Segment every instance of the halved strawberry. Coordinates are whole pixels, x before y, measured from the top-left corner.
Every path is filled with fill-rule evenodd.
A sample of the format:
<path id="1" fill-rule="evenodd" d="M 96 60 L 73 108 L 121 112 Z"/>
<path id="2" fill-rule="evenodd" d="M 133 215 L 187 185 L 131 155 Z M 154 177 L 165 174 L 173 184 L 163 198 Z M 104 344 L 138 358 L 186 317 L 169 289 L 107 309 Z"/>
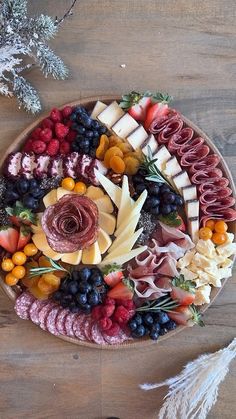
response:
<path id="1" fill-rule="evenodd" d="M 9 218 L 11 222 L 15 225 L 19 227 L 22 223 L 23 224 L 27 225 L 36 224 L 37 218 L 36 214 L 35 214 L 29 209 L 24 207 L 21 202 L 17 201 L 14 207 L 7 207 L 6 210 L 10 217 Z"/>
<path id="2" fill-rule="evenodd" d="M 121 282 L 124 277 L 123 273 L 120 266 L 119 266 L 115 264 L 113 265 L 108 265 L 103 269 L 104 279 L 104 280 L 108 286 L 113 287 L 116 285 L 120 282 Z"/>
<path id="3" fill-rule="evenodd" d="M 151 98 L 149 97 L 144 97 L 136 104 L 130 107 L 130 108 L 128 111 L 129 114 L 136 120 L 141 122 L 145 120 L 148 108 L 151 106 Z"/>
<path id="4" fill-rule="evenodd" d="M 186 326 L 192 326 L 195 324 L 197 324 L 204 327 L 204 323 L 201 318 L 201 315 L 193 305 L 189 305 L 191 306 L 181 306 L 177 307 L 172 311 L 168 311 L 168 316 L 178 324 Z"/>
<path id="5" fill-rule="evenodd" d="M 14 253 L 17 249 L 17 247 L 19 235 L 18 231 L 14 228 L 10 226 L 3 226 L 5 227 L 1 227 L 0 234 L 0 246 L 1 246 L 6 250 L 11 253 Z"/>
<path id="6" fill-rule="evenodd" d="M 31 237 L 31 233 L 30 228 L 29 228 L 25 226 L 21 226 L 20 228 L 18 242 L 17 246 L 17 250 L 19 250 L 23 249 L 26 244 L 30 241 Z"/>
<path id="7" fill-rule="evenodd" d="M 134 292 L 133 286 L 131 281 L 127 279 L 123 279 L 122 282 L 120 282 L 111 289 L 108 291 L 107 295 L 112 298 L 115 299 L 119 299 L 130 300 L 133 298 Z"/>
<path id="8" fill-rule="evenodd" d="M 191 281 L 185 279 L 183 275 L 178 276 L 180 277 L 175 277 L 172 281 L 172 290 L 170 294 L 172 300 L 176 300 L 180 305 L 187 306 L 191 305 L 194 302 L 195 298 L 195 283 Z"/>
<path id="9" fill-rule="evenodd" d="M 154 104 L 148 109 L 144 124 L 144 128 L 147 130 L 148 130 L 151 124 L 154 119 L 160 119 L 164 117 L 168 112 L 169 108 L 167 103 L 159 102 L 161 103 L 156 103 Z"/>

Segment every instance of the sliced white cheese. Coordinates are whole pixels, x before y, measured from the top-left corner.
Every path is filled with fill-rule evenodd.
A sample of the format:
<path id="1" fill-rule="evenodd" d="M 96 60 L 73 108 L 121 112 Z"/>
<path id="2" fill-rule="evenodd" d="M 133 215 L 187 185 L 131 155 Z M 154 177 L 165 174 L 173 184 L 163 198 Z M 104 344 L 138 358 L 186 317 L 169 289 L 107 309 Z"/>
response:
<path id="1" fill-rule="evenodd" d="M 188 175 L 186 171 L 182 171 L 171 178 L 174 184 L 176 189 L 178 190 L 181 195 L 183 195 L 182 188 L 187 186 L 192 184 L 191 183 L 191 182 Z"/>
<path id="2" fill-rule="evenodd" d="M 188 230 L 190 234 L 192 240 L 195 244 L 198 240 L 199 236 L 199 219 L 198 217 L 192 218 L 191 216 L 188 221 Z"/>
<path id="3" fill-rule="evenodd" d="M 50 250 L 43 251 L 43 254 L 47 257 L 53 260 L 60 260 L 63 255 L 63 254 L 58 253 L 54 251 L 50 248 Z"/>
<path id="4" fill-rule="evenodd" d="M 215 258 L 217 256 L 216 254 L 215 247 L 213 243 L 210 239 L 208 240 L 204 240 L 201 239 L 197 242 L 196 246 L 196 250 L 200 253 L 207 257 L 211 258 Z"/>
<path id="5" fill-rule="evenodd" d="M 155 154 L 154 153 L 153 159 L 157 159 L 157 162 L 156 160 L 155 164 L 160 171 L 162 171 L 164 170 L 166 166 L 166 162 L 171 158 L 171 155 L 166 147 L 164 145 L 162 146 L 161 146 Z"/>
<path id="6" fill-rule="evenodd" d="M 57 201 L 58 197 L 57 199 L 57 189 L 52 189 L 48 194 L 44 196 L 43 201 L 44 204 L 46 208 L 51 205 L 54 205 Z"/>
<path id="7" fill-rule="evenodd" d="M 124 113 L 126 114 L 120 118 L 111 128 L 115 134 L 121 138 L 125 138 L 135 130 L 139 125 L 137 121 L 128 113 Z"/>
<path id="8" fill-rule="evenodd" d="M 108 195 L 104 195 L 103 197 L 96 199 L 96 201 L 95 202 L 98 208 L 98 210 L 106 213 L 111 214 L 113 211 L 114 210 L 113 207 L 111 200 Z"/>
<path id="9" fill-rule="evenodd" d="M 143 154 L 147 156 L 148 156 L 149 152 L 149 147 L 151 150 L 152 155 L 156 153 L 158 148 L 158 144 L 156 139 L 155 138 L 153 134 L 151 134 L 147 139 L 143 148 L 142 149 Z"/>
<path id="10" fill-rule="evenodd" d="M 147 196 L 147 192 L 148 191 L 144 190 L 137 200 L 133 205 L 131 209 L 132 210 L 127 211 L 125 218 L 122 222 L 117 230 L 116 229 L 115 236 L 118 237 L 121 233 L 123 231 L 133 218 L 134 216 L 138 214 L 140 218 L 140 216 L 142 208 L 146 200 Z"/>
<path id="11" fill-rule="evenodd" d="M 108 253 L 112 251 L 112 250 L 116 248 L 121 244 L 125 243 L 133 234 L 135 230 L 139 220 L 140 216 L 140 214 L 136 214 L 130 221 L 113 242 L 111 247 L 109 248 Z"/>
<path id="12" fill-rule="evenodd" d="M 127 215 L 132 208 L 132 206 L 133 200 L 131 200 L 130 195 L 128 179 L 127 175 L 123 176 L 122 187 L 122 189 L 120 203 L 117 218 L 117 228 L 119 228 L 120 224 L 126 219 Z"/>
<path id="13" fill-rule="evenodd" d="M 91 186 L 88 187 L 85 195 L 89 198 L 93 200 L 95 200 L 104 196 L 104 192 L 103 191 L 100 187 L 96 187 L 91 185 Z"/>
<path id="14" fill-rule="evenodd" d="M 112 243 L 112 241 L 109 235 L 105 231 L 100 228 L 98 232 L 98 240 L 97 238 L 99 249 L 100 249 L 100 253 L 103 254 L 108 250 Z"/>
<path id="15" fill-rule="evenodd" d="M 190 264 L 195 253 L 195 250 L 190 250 L 192 251 L 187 251 L 184 256 L 177 261 L 177 268 L 182 269 L 186 267 Z"/>
<path id="16" fill-rule="evenodd" d="M 67 253 L 63 254 L 61 258 L 62 262 L 68 263 L 72 265 L 77 265 L 81 262 L 82 256 L 82 250 L 77 251 L 72 253 Z"/>
<path id="17" fill-rule="evenodd" d="M 129 237 L 129 239 L 122 243 L 117 247 L 114 247 L 112 251 L 109 253 L 109 257 L 119 256 L 121 254 L 130 252 L 133 247 L 141 234 L 142 234 L 143 230 L 143 228 L 138 229 L 133 235 Z"/>
<path id="18" fill-rule="evenodd" d="M 199 201 L 197 200 L 190 200 L 186 201 L 185 210 L 186 208 L 186 214 L 188 219 L 191 218 L 199 217 Z"/>
<path id="19" fill-rule="evenodd" d="M 205 285 L 196 289 L 194 304 L 198 306 L 201 305 L 205 304 L 209 304 L 210 303 L 210 299 L 211 287 L 210 285 Z"/>
<path id="20" fill-rule="evenodd" d="M 69 191 L 61 187 L 60 187 L 58 188 L 57 189 L 57 200 L 58 200 L 64 196 L 64 195 L 73 194 L 75 193 L 73 191 Z"/>
<path id="21" fill-rule="evenodd" d="M 148 134 L 147 133 L 142 125 L 139 125 L 131 134 L 127 136 L 127 140 L 129 143 L 133 148 L 135 150 L 141 147 L 141 146 L 145 141 L 148 138 Z"/>
<path id="22" fill-rule="evenodd" d="M 97 170 L 95 170 L 95 175 L 97 179 L 103 187 L 104 189 L 116 206 L 117 207 L 119 208 L 121 196 L 121 188 L 110 181 L 107 177 L 102 174 Z"/>
<path id="23" fill-rule="evenodd" d="M 103 259 L 101 265 L 105 266 L 104 265 L 116 263 L 118 265 L 122 265 L 127 262 L 136 257 L 147 249 L 147 246 L 143 246 L 139 247 L 130 251 L 130 252 L 125 254 L 123 253 L 118 256 L 113 257 L 109 255 Z"/>
<path id="24" fill-rule="evenodd" d="M 182 188 L 183 197 L 185 202 L 189 200 L 193 200 L 197 199 L 197 189 L 195 185 L 190 185 Z"/>
<path id="25" fill-rule="evenodd" d="M 114 102 L 107 106 L 106 109 L 97 115 L 97 119 L 104 124 L 109 128 L 110 128 L 124 115 L 124 111 L 122 109 L 115 100 Z"/>
<path id="26" fill-rule="evenodd" d="M 180 274 L 184 275 L 184 279 L 187 281 L 188 280 L 192 281 L 198 277 L 197 273 L 192 272 L 192 271 L 187 268 L 183 268 L 182 270 L 181 268 Z"/>
<path id="27" fill-rule="evenodd" d="M 95 265 L 100 263 L 102 258 L 101 257 L 101 253 L 99 248 L 98 241 L 96 241 L 88 248 L 83 250 L 82 253 L 82 263 L 84 264 L 91 265 Z"/>
<path id="28" fill-rule="evenodd" d="M 99 114 L 104 111 L 107 107 L 108 106 L 104 103 L 100 101 L 97 101 L 95 105 L 91 114 L 91 118 L 94 119 L 96 119 Z"/>
<path id="29" fill-rule="evenodd" d="M 168 160 L 167 160 L 164 171 L 164 175 L 169 176 L 167 177 L 172 177 L 179 173 L 181 171 L 181 167 L 178 162 L 177 158 L 174 156 L 173 156 Z"/>
<path id="30" fill-rule="evenodd" d="M 111 235 L 114 233 L 116 225 L 116 219 L 114 215 L 99 211 L 99 219 L 98 223 L 102 230 L 103 229 L 107 234 Z"/>

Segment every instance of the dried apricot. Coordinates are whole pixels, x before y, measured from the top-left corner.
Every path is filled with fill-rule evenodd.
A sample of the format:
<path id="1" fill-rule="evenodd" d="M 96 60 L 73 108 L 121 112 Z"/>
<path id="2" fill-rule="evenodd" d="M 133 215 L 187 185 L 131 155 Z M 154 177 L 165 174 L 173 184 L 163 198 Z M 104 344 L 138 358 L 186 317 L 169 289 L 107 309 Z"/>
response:
<path id="1" fill-rule="evenodd" d="M 30 288 L 29 290 L 32 295 L 37 299 L 44 300 L 48 299 L 48 293 L 46 293 L 40 290 L 38 286 L 36 285 L 35 285 L 31 287 Z"/>
<path id="2" fill-rule="evenodd" d="M 125 164 L 122 158 L 118 156 L 113 156 L 110 160 L 110 166 L 113 171 L 118 174 L 123 174 L 125 170 Z"/>
<path id="3" fill-rule="evenodd" d="M 124 142 L 116 145 L 118 146 L 116 147 L 119 147 L 121 151 L 122 151 L 124 155 L 130 152 L 132 152 L 132 148 L 130 144 Z"/>
<path id="4" fill-rule="evenodd" d="M 110 159 L 114 156 L 118 156 L 122 158 L 123 156 L 123 152 L 116 146 L 110 148 L 106 151 L 104 159 L 104 163 L 107 168 L 110 168 Z"/>
<path id="5" fill-rule="evenodd" d="M 124 158 L 125 168 L 125 173 L 129 175 L 135 175 L 139 169 L 140 163 L 137 159 L 131 156 L 128 156 Z"/>
<path id="6" fill-rule="evenodd" d="M 38 286 L 39 290 L 45 294 L 50 294 L 58 289 L 60 284 L 60 280 L 56 275 L 49 273 L 47 274 L 42 275 L 38 282 Z"/>
<path id="7" fill-rule="evenodd" d="M 111 135 L 109 138 L 109 148 L 110 148 L 119 144 L 122 144 L 123 143 L 122 139 L 121 139 L 117 136 L 115 135 Z"/>
<path id="8" fill-rule="evenodd" d="M 128 152 L 125 157 L 133 157 L 139 161 L 141 163 L 143 160 L 143 154 L 141 150 L 142 149 L 138 149 L 132 152 Z"/>
<path id="9" fill-rule="evenodd" d="M 37 285 L 37 283 L 40 277 L 39 275 L 34 277 L 30 277 L 30 269 L 32 268 L 36 268 L 38 267 L 38 263 L 35 261 L 30 261 L 25 265 L 26 269 L 26 273 L 24 278 L 21 280 L 22 284 L 28 288 L 32 287 L 33 286 Z"/>
<path id="10" fill-rule="evenodd" d="M 105 135 L 101 135 L 99 145 L 96 150 L 96 157 L 101 160 L 103 160 L 106 152 L 108 149 L 109 145 L 109 141 L 108 137 L 104 134 Z"/>

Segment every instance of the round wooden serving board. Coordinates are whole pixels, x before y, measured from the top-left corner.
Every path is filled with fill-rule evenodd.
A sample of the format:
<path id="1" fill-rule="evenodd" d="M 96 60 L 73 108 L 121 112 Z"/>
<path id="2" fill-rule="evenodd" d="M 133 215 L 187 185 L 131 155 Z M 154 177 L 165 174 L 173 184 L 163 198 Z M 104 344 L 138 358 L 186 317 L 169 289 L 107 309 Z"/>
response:
<path id="1" fill-rule="evenodd" d="M 147 338 L 136 340 L 128 341 L 125 343 L 118 345 L 99 345 L 95 343 L 80 341 L 80 340 L 60 335 L 59 338 L 75 344 L 100 349 L 107 349 L 111 350 L 118 349 L 126 349 L 136 347 L 142 347 L 146 345 L 152 345 L 164 340 L 183 330 L 186 326 L 178 326 L 176 330 L 169 332 L 165 335 L 159 338 L 157 342 Z M 232 190 L 234 197 L 236 194 L 236 190 L 232 176 L 228 167 L 223 157 L 209 137 L 199 128 L 186 118 L 181 115 L 185 125 L 190 127 L 194 130 L 196 135 L 202 137 L 214 153 L 218 154 L 221 159 L 220 163 L 218 166 L 222 171 L 225 177 L 229 179 L 229 186 Z M 49 114 L 47 113 L 42 116 L 29 126 L 20 134 L 17 137 L 11 144 L 2 157 L 0 161 L 0 168 L 2 168 L 4 162 L 9 153 L 14 152 L 19 150 L 32 130 L 37 127 L 40 122 Z M 86 98 L 69 103 L 63 106 L 61 109 L 66 105 L 73 106 L 80 105 L 86 107 L 86 109 L 91 110 L 98 99 L 106 103 L 109 103 L 114 100 L 120 100 L 120 97 L 108 96 L 102 96 L 100 97 L 92 97 Z M 10 287 L 5 284 L 3 278 L 0 277 L 0 285 L 4 292 L 12 301 L 14 303 L 20 290 L 19 289 Z M 223 279 L 221 288 L 212 288 L 211 297 L 211 302 L 201 307 L 201 313 L 205 312 L 210 305 L 211 305 L 226 283 L 227 279 Z M 229 223 L 229 231 L 235 234 L 236 232 L 236 223 L 234 222 Z"/>

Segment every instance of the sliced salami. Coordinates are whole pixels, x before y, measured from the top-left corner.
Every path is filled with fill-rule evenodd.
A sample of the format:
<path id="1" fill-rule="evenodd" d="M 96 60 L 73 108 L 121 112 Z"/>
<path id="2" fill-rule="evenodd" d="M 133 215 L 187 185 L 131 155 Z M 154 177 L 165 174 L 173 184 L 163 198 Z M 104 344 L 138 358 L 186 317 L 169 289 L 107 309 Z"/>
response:
<path id="1" fill-rule="evenodd" d="M 216 168 L 212 169 L 199 171 L 192 176 L 191 179 L 192 183 L 197 184 L 205 183 L 206 182 L 215 183 L 218 179 L 222 177 L 222 172 L 219 168 Z"/>
<path id="2" fill-rule="evenodd" d="M 226 222 L 230 222 L 236 220 L 236 210 L 232 208 L 227 208 L 225 209 L 218 209 L 216 213 L 212 213 L 204 216 L 200 219 L 204 226 L 206 222 L 206 221 L 210 219 L 221 219 L 225 221 Z"/>
<path id="3" fill-rule="evenodd" d="M 44 329 L 42 330 L 47 330 L 46 324 L 47 318 L 50 312 L 56 305 L 54 302 L 50 301 L 48 301 L 48 303 L 40 310 L 39 315 L 39 322 L 40 328 Z"/>
<path id="4" fill-rule="evenodd" d="M 218 200 L 213 203 L 205 205 L 202 205 L 201 208 L 202 212 L 206 215 L 210 215 L 214 213 L 216 213 L 221 210 L 224 210 L 231 207 L 235 204 L 235 198 L 231 197 L 233 196 L 229 196 L 227 197 L 222 197 L 220 200 L 219 196 L 217 199 Z"/>
<path id="5" fill-rule="evenodd" d="M 176 110 L 166 107 L 166 112 L 162 115 L 164 116 L 159 116 L 152 121 L 149 128 L 149 132 L 153 134 L 156 134 L 162 131 L 166 126 L 166 125 L 179 115 L 179 114 Z"/>
<path id="6" fill-rule="evenodd" d="M 103 337 L 107 344 L 111 345 L 120 344 L 124 342 L 124 341 L 128 339 L 128 337 L 124 331 L 120 330 L 119 334 L 115 336 L 110 336 L 104 333 L 103 332 Z"/>
<path id="7" fill-rule="evenodd" d="M 200 147 L 199 146 L 204 144 L 205 141 L 204 140 L 202 137 L 195 137 L 197 138 L 192 138 L 190 139 L 177 150 L 177 152 L 180 157 L 186 154 L 187 153 L 192 153 L 195 151 L 196 147 Z"/>
<path id="8" fill-rule="evenodd" d="M 106 342 L 98 325 L 96 322 L 93 322 L 91 329 L 91 339 L 96 343 L 100 345 L 102 345 L 106 344 Z"/>
<path id="9" fill-rule="evenodd" d="M 181 119 L 177 118 L 173 118 L 172 120 L 168 122 L 164 128 L 159 134 L 157 138 L 158 143 L 163 144 L 164 144 L 168 143 L 172 135 L 177 133 L 181 130 L 183 126 L 183 122 Z"/>
<path id="10" fill-rule="evenodd" d="M 202 193 L 199 200 L 202 205 L 209 205 L 217 201 L 219 197 L 220 199 L 223 198 L 228 197 L 230 196 L 232 192 L 230 188 L 226 187 L 224 188 L 218 188 L 206 190 L 206 191 Z"/>
<path id="11" fill-rule="evenodd" d="M 48 314 L 46 321 L 46 327 L 47 331 L 54 335 L 59 335 L 59 333 L 56 326 L 56 320 L 59 310 L 61 310 L 60 306 L 54 306 Z"/>
<path id="12" fill-rule="evenodd" d="M 39 314 L 42 308 L 47 305 L 48 302 L 44 300 L 35 300 L 31 306 L 29 311 L 29 315 L 32 322 L 38 325 L 40 324 L 39 318 Z"/>
<path id="13" fill-rule="evenodd" d="M 85 314 L 78 314 L 74 321 L 72 326 L 75 337 L 81 340 L 86 340 L 86 338 L 84 332 L 84 323 L 86 316 Z"/>
<path id="14" fill-rule="evenodd" d="M 195 147 L 194 148 L 191 152 L 186 152 L 181 158 L 180 163 L 182 167 L 192 166 L 195 163 L 200 161 L 208 156 L 210 149 L 208 146 L 203 144 L 204 145 L 199 145 Z"/>
<path id="15" fill-rule="evenodd" d="M 58 333 L 62 335 L 66 335 L 65 321 L 66 317 L 69 313 L 69 310 L 67 309 L 62 309 L 58 312 L 56 320 L 56 326 Z"/>
<path id="16" fill-rule="evenodd" d="M 202 170 L 211 169 L 215 168 L 219 163 L 220 161 L 220 157 L 217 155 L 215 154 L 211 154 L 206 156 L 199 161 L 196 162 L 190 167 L 189 172 L 192 174 Z"/>
<path id="17" fill-rule="evenodd" d="M 86 316 L 86 319 L 85 319 L 82 327 L 84 328 L 84 334 L 87 340 L 89 341 L 93 340 L 92 339 L 91 331 L 93 322 L 92 321 L 91 316 Z"/>
<path id="18" fill-rule="evenodd" d="M 31 305 L 34 303 L 35 299 L 31 294 L 27 292 L 23 292 L 16 300 L 14 308 L 17 315 L 21 318 L 25 320 L 29 320 L 30 319 L 30 315 L 29 313 Z"/>
<path id="19" fill-rule="evenodd" d="M 77 314 L 73 313 L 68 313 L 65 319 L 65 325 L 66 335 L 70 337 L 75 337 L 75 335 L 73 329 L 73 323 L 75 320 L 77 316 Z"/>
<path id="20" fill-rule="evenodd" d="M 225 188 L 228 186 L 229 182 L 229 180 L 223 177 L 218 179 L 218 178 L 213 181 L 215 182 L 209 182 L 207 181 L 203 183 L 198 185 L 198 189 L 200 193 L 204 193 L 204 192 L 209 190 L 212 191 L 217 189 L 218 188 Z"/>
<path id="21" fill-rule="evenodd" d="M 168 145 L 168 149 L 170 152 L 171 153 L 176 153 L 177 150 L 188 141 L 192 139 L 194 132 L 191 127 L 187 127 L 182 129 L 177 133 L 173 134 L 170 139 Z"/>

